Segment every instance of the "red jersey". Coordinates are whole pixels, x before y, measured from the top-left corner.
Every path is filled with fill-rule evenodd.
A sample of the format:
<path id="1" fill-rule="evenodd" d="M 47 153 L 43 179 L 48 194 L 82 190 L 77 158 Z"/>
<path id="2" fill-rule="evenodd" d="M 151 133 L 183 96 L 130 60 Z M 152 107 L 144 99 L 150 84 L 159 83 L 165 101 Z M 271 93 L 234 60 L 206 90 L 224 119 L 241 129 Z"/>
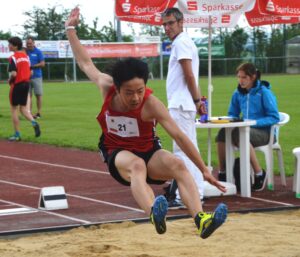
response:
<path id="1" fill-rule="evenodd" d="M 21 82 L 28 82 L 30 79 L 31 74 L 30 67 L 30 62 L 29 58 L 26 53 L 20 51 L 16 51 L 9 59 L 9 71 L 16 71 L 17 73 L 17 75 L 15 79 L 14 84 L 17 84 Z"/>
<path id="2" fill-rule="evenodd" d="M 104 139 L 103 143 L 108 152 L 111 153 L 113 150 L 120 149 L 139 152 L 145 152 L 149 151 L 153 149 L 155 139 L 157 139 L 155 133 L 156 121 L 150 122 L 146 122 L 141 119 L 141 111 L 147 98 L 152 94 L 152 90 L 146 87 L 146 90 L 143 101 L 140 107 L 134 110 L 127 112 L 121 112 L 115 111 L 110 108 L 110 104 L 114 95 L 115 95 L 116 91 L 114 85 L 109 91 L 104 101 L 101 111 L 97 117 L 97 119 L 102 129 Z"/>

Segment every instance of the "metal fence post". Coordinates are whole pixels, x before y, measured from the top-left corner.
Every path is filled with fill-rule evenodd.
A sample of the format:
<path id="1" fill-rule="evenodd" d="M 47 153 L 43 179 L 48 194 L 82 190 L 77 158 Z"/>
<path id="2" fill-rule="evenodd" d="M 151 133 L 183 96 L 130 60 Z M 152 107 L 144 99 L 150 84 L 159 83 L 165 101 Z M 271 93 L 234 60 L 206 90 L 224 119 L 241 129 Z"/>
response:
<path id="1" fill-rule="evenodd" d="M 48 80 L 50 80 L 50 76 L 51 78 L 50 73 L 50 64 L 51 63 L 47 62 L 48 70 L 47 74 L 48 72 Z"/>
<path id="2" fill-rule="evenodd" d="M 77 78 L 76 65 L 76 61 L 74 56 L 73 59 L 73 82 L 77 82 Z"/>

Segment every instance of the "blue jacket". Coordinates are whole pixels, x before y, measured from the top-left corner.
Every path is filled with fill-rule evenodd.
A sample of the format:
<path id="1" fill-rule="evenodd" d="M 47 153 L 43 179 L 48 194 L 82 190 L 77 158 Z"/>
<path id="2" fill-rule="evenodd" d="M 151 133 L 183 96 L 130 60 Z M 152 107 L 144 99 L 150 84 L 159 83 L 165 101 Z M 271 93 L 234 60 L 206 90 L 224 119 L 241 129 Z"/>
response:
<path id="1" fill-rule="evenodd" d="M 270 89 L 271 87 L 269 83 L 270 82 L 257 80 L 252 88 L 248 91 L 240 87 L 240 84 L 233 94 L 232 97 L 228 112 L 229 116 L 237 118 L 249 119 L 256 120 L 256 125 L 251 127 L 265 129 L 269 130 L 271 126 L 279 122 L 280 119 L 277 105 L 276 98 Z"/>

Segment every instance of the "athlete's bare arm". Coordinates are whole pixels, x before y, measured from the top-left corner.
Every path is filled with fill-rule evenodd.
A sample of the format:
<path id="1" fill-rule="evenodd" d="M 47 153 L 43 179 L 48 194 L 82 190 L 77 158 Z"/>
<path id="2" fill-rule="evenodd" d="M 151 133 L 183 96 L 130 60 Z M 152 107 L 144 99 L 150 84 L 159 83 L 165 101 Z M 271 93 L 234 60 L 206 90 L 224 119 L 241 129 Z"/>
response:
<path id="1" fill-rule="evenodd" d="M 226 192 L 226 188 L 215 179 L 210 173 L 199 153 L 193 144 L 190 140 L 179 128 L 169 114 L 168 110 L 164 105 L 159 99 L 152 95 L 147 99 L 142 112 L 142 118 L 148 121 L 152 119 L 156 119 L 157 121 L 176 142 L 186 155 L 190 158 L 203 174 L 204 178 L 210 183 L 216 187 L 223 192 Z"/>
<path id="2" fill-rule="evenodd" d="M 96 68 L 86 50 L 81 44 L 75 29 L 68 29 L 68 27 L 72 26 L 76 27 L 79 23 L 79 18 L 80 12 L 78 6 L 71 11 L 68 19 L 65 23 L 66 29 L 66 33 L 69 41 L 72 48 L 73 53 L 80 68 L 88 77 L 90 80 L 96 84 L 102 93 L 104 98 L 108 90 L 113 84 L 113 80 L 111 76 L 107 74 L 103 73 Z"/>

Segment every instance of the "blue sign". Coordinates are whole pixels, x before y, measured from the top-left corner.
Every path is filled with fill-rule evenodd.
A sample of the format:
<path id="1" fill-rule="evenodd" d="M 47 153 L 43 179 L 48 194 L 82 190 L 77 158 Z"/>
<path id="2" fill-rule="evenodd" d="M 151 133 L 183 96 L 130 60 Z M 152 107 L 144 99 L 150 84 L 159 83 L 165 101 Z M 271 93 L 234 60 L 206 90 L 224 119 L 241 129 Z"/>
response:
<path id="1" fill-rule="evenodd" d="M 162 54 L 166 56 L 169 56 L 171 52 L 171 46 L 172 42 L 168 41 L 163 41 L 162 44 Z"/>
<path id="2" fill-rule="evenodd" d="M 42 51 L 42 52 L 44 56 L 44 58 L 59 58 L 58 51 Z"/>

